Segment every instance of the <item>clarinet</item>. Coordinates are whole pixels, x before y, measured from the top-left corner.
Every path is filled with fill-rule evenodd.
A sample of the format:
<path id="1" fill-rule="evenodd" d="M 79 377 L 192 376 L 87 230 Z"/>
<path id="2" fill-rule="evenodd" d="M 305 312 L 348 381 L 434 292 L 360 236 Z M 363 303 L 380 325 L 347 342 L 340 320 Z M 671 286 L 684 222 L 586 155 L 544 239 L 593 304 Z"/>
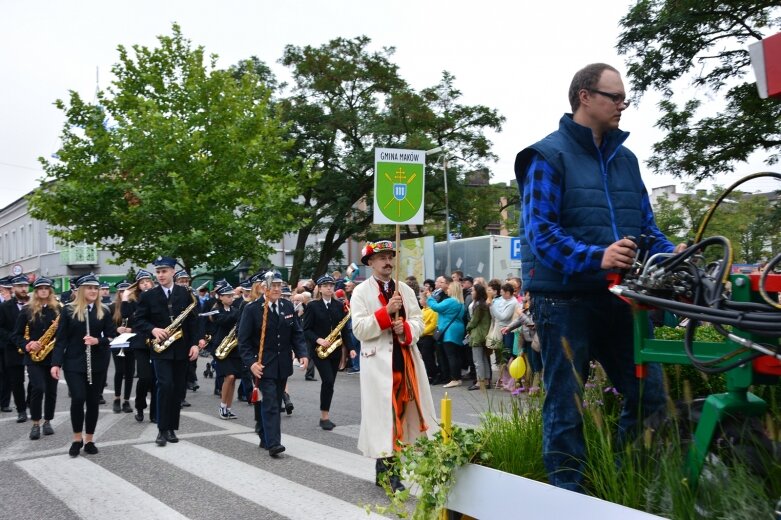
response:
<path id="1" fill-rule="evenodd" d="M 86 353 L 87 375 L 88 384 L 93 385 L 92 372 L 91 345 L 90 345 L 85 342 Z M 90 317 L 89 308 L 88 306 L 86 316 L 86 334 L 89 338 L 90 334 Z"/>

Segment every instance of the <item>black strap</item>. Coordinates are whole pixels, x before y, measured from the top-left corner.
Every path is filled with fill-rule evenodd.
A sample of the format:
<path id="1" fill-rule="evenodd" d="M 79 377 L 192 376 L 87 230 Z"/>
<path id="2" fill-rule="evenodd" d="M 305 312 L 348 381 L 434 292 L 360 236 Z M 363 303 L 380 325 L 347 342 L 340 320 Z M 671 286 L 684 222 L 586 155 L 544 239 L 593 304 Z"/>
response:
<path id="1" fill-rule="evenodd" d="M 454 316 L 445 328 L 441 332 L 442 336 L 450 326 L 456 319 L 456 318 L 460 317 L 464 310 L 463 305 L 462 305 L 458 316 Z"/>

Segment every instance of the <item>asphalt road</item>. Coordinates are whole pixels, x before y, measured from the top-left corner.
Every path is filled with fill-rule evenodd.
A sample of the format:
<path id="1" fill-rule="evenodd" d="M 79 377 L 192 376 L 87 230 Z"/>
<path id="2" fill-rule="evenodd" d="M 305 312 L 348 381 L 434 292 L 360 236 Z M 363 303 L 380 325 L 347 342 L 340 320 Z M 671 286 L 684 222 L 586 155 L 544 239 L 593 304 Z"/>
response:
<path id="1" fill-rule="evenodd" d="M 365 506 L 388 504 L 383 491 L 374 485 L 374 460 L 362 457 L 356 448 L 360 416 L 359 375 L 338 374 L 330 418 L 337 426 L 331 433 L 318 428 L 320 382 L 307 382 L 299 368 L 288 383 L 295 409 L 291 415 L 282 417 L 283 442 L 288 450 L 276 460 L 257 447 L 252 409 L 244 403 L 234 402 L 233 410 L 240 418 L 227 422 L 217 417 L 219 398 L 213 394 L 213 380 L 202 377 L 206 359 L 199 358 L 199 390 L 186 395 L 192 406 L 183 410 L 178 443 L 161 448 L 155 445 L 156 425 L 148 421 L 137 423 L 131 413 L 112 413 L 113 388 L 104 391 L 107 404 L 102 406 L 94 441 L 101 452 L 70 459 L 67 454 L 71 439 L 67 386 L 60 384 L 56 413 L 52 423 L 56 434 L 32 441 L 28 438 L 31 422 L 16 424 L 16 413 L 0 413 L 0 518 L 93 519 L 97 520 L 171 518 L 209 519 L 224 518 L 284 519 L 367 518 Z M 510 398 L 506 391 L 467 392 L 466 385 L 449 390 L 453 405 L 453 421 L 466 424 L 476 424 L 482 412 Z M 432 389 L 436 407 L 446 391 L 441 386 Z M 113 362 L 108 374 L 113 387 Z"/>

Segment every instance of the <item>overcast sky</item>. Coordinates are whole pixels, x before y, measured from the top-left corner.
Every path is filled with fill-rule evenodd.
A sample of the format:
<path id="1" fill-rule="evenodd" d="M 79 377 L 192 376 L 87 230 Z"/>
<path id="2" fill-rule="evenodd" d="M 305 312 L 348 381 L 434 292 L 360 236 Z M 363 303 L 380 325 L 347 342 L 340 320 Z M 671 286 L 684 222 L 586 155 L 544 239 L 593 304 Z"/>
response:
<path id="1" fill-rule="evenodd" d="M 110 81 L 110 67 L 118 61 L 117 44 L 156 46 L 156 35 L 170 34 L 172 21 L 179 23 L 186 38 L 219 56 L 219 66 L 226 67 L 254 54 L 269 64 L 281 79 L 287 79 L 286 69 L 277 63 L 286 44 L 318 46 L 335 37 L 370 36 L 375 47 L 394 46 L 401 75 L 417 90 L 437 83 L 444 69 L 454 74 L 465 104 L 483 104 L 496 109 L 507 118 L 502 133 L 490 135 L 498 161 L 490 165 L 494 181 L 513 179 L 512 165 L 516 152 L 554 130 L 561 115 L 568 111 L 567 88 L 574 72 L 589 62 L 605 61 L 625 71 L 624 61 L 615 52 L 619 21 L 633 2 L 629 0 L 519 2 L 415 1 L 266 1 L 136 0 L 132 2 L 41 0 L 0 0 L 0 209 L 30 191 L 43 173 L 36 159 L 56 152 L 64 117 L 51 103 L 73 89 L 91 102 L 94 98 L 97 67 L 100 71 L 100 84 L 104 89 Z M 632 133 L 626 144 L 642 162 L 649 157 L 651 146 L 661 135 L 654 127 L 657 95 L 645 95 L 640 106 L 626 109 L 620 126 Z M 750 173 L 767 169 L 756 155 L 749 164 L 739 165 L 734 175 L 716 179 L 722 186 Z M 647 189 L 677 182 L 672 176 L 653 175 L 643 166 Z M 776 184 L 751 184 L 754 189 L 778 189 Z"/>

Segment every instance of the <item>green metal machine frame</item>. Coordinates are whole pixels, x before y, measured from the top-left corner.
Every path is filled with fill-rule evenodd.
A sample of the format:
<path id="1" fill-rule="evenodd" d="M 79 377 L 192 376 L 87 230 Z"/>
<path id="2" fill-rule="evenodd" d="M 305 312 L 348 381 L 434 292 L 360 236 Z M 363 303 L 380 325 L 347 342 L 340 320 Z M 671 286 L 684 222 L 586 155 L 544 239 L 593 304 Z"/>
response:
<path id="1" fill-rule="evenodd" d="M 718 394 L 711 394 L 706 398 L 694 438 L 687 455 L 687 473 L 691 487 L 695 488 L 715 432 L 721 420 L 729 416 L 740 416 L 744 417 L 763 416 L 767 408 L 766 402 L 749 391 L 750 385 L 777 382 L 779 378 L 755 372 L 751 360 L 725 373 L 727 392 Z M 684 349 L 683 340 L 661 340 L 651 338 L 648 314 L 647 310 L 634 307 L 634 355 L 639 374 L 643 373 L 643 365 L 647 363 L 657 363 L 683 365 L 693 365 Z M 703 361 L 714 360 L 741 347 L 737 344 L 728 340 L 722 343 L 712 342 L 693 342 L 693 351 L 696 357 Z M 742 274 L 731 275 L 733 301 L 761 301 L 757 294 L 752 292 L 749 277 Z M 733 328 L 735 335 L 752 340 L 777 343 L 778 339 L 770 339 L 758 337 Z M 729 361 L 736 361 L 742 357 L 747 358 L 753 352 L 745 352 Z"/>

